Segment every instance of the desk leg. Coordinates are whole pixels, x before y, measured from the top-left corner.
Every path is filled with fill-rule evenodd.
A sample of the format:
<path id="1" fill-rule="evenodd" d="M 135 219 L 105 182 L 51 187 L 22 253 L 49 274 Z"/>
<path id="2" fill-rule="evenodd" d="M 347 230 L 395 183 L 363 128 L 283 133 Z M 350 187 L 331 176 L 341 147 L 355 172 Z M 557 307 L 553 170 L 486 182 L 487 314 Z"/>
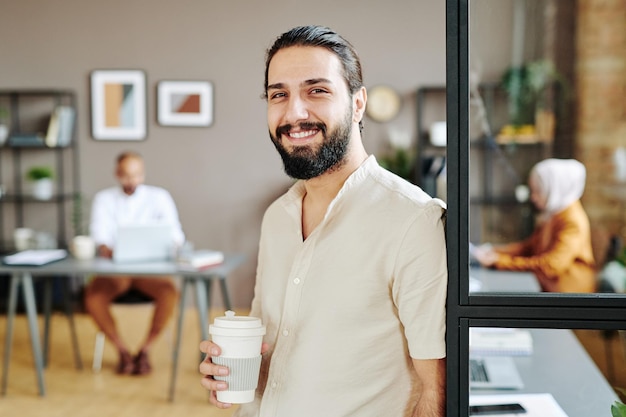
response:
<path id="1" fill-rule="evenodd" d="M 219 282 L 221 289 L 223 301 L 225 305 L 227 310 L 232 310 L 232 306 L 229 295 L 226 283 L 226 277 L 219 277 Z"/>
<path id="2" fill-rule="evenodd" d="M 181 292 L 179 304 L 179 309 L 174 346 L 173 348 L 172 363 L 169 393 L 168 398 L 170 402 L 174 401 L 175 388 L 177 375 L 178 360 L 183 323 L 184 314 L 187 301 L 187 290 L 191 279 L 184 276 L 181 288 Z"/>
<path id="3" fill-rule="evenodd" d="M 208 340 L 209 336 L 208 332 L 209 326 L 208 320 L 210 309 L 210 289 L 212 281 L 198 278 L 195 281 L 196 307 L 198 318 L 199 319 L 200 333 L 201 340 Z M 199 357 L 199 362 L 202 362 L 205 358 L 205 356 L 201 351 Z M 209 390 L 208 394 L 211 394 Z"/>
<path id="4" fill-rule="evenodd" d="M 52 306 L 52 300 L 53 278 L 44 278 L 44 295 L 43 299 L 44 303 L 43 307 L 44 315 L 43 349 L 43 363 L 44 367 L 47 367 L 49 360 L 49 344 L 50 322 Z"/>
<path id="5" fill-rule="evenodd" d="M 208 281 L 209 285 L 207 287 L 207 281 L 201 278 L 195 280 L 196 307 L 199 320 L 200 332 L 201 340 L 208 340 L 208 328 L 209 326 L 208 319 L 210 311 L 210 298 L 208 295 L 211 291 L 207 288 L 210 287 L 211 281 Z M 201 354 L 201 362 L 204 358 Z"/>
<path id="6" fill-rule="evenodd" d="M 7 384 L 8 380 L 8 371 L 11 353 L 13 334 L 13 327 L 17 305 L 17 293 L 20 282 L 22 285 L 23 296 L 26 308 L 28 322 L 34 361 L 36 368 L 39 392 L 40 396 L 45 396 L 45 386 L 43 372 L 44 363 L 43 363 L 37 318 L 35 298 L 32 276 L 26 273 L 22 275 L 18 274 L 13 274 L 11 280 L 8 311 L 7 330 L 5 345 L 4 364 L 2 380 L 2 395 L 6 395 Z"/>
<path id="7" fill-rule="evenodd" d="M 6 394 L 8 379 L 8 372 L 9 368 L 13 335 L 13 327 L 17 304 L 17 294 L 20 278 L 17 274 L 13 274 L 11 278 L 10 284 L 8 304 L 8 309 L 7 326 L 5 338 L 5 345 L 3 365 L 2 384 L 2 395 L 5 396 Z"/>
<path id="8" fill-rule="evenodd" d="M 25 302 L 29 326 L 34 360 L 36 367 L 40 396 L 45 396 L 45 387 L 43 371 L 44 364 L 42 358 L 41 343 L 40 345 L 35 298 L 32 277 L 30 274 L 24 274 L 22 278 L 24 302 Z"/>
<path id="9" fill-rule="evenodd" d="M 78 341 L 74 318 L 73 312 L 73 308 L 71 296 L 71 292 L 69 286 L 69 277 L 66 277 L 63 281 L 62 289 L 64 302 L 65 314 L 69 322 L 72 341 L 73 348 L 74 352 L 74 357 L 75 365 L 76 369 L 82 370 L 83 366 Z"/>

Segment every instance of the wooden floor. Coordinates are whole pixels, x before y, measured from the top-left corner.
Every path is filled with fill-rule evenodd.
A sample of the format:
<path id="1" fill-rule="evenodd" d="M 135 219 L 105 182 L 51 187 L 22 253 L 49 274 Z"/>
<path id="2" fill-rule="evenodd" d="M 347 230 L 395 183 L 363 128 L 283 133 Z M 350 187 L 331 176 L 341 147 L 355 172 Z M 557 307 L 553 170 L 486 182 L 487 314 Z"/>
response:
<path id="1" fill-rule="evenodd" d="M 173 416 L 194 417 L 230 417 L 234 410 L 220 410 L 208 403 L 207 393 L 199 384 L 200 376 L 197 370 L 199 355 L 198 347 L 199 339 L 196 313 L 194 308 L 189 308 L 185 316 L 175 400 L 171 403 L 167 400 L 170 377 L 171 356 L 174 327 L 172 322 L 154 347 L 151 357 L 155 371 L 147 377 L 119 376 L 114 373 L 117 357 L 112 345 L 106 344 L 102 370 L 96 374 L 91 368 L 96 329 L 90 318 L 82 313 L 75 316 L 84 369 L 79 371 L 74 367 L 72 350 L 69 341 L 69 325 L 64 315 L 57 313 L 52 317 L 51 348 L 50 363 L 45 375 L 48 395 L 40 397 L 38 393 L 25 315 L 19 315 L 16 321 L 7 395 L 0 398 L 0 416 L 57 417 L 98 417 L 102 416 L 129 417 L 169 417 Z M 611 339 L 611 348 L 613 360 L 613 373 L 609 373 L 604 341 L 599 330 L 577 330 L 576 334 L 613 387 L 626 388 L 626 357 L 618 338 Z M 118 319 L 123 336 L 135 347 L 139 344 L 143 335 L 135 330 L 146 328 L 151 312 L 150 305 L 134 306 L 115 306 L 115 315 Z M 0 341 L 4 341 L 6 329 L 6 314 L 0 317 Z M 4 356 L 4 342 L 0 346 L 0 354 Z M 239 315 L 247 311 L 237 311 Z"/>
<path id="2" fill-rule="evenodd" d="M 102 370 L 97 373 L 91 370 L 96 329 L 89 316 L 80 313 L 75 316 L 84 369 L 78 371 L 74 366 L 72 349 L 69 340 L 69 325 L 64 315 L 56 313 L 52 318 L 50 362 L 45 374 L 47 392 L 45 398 L 38 395 L 36 377 L 34 369 L 26 319 L 24 315 L 18 315 L 14 327 L 14 339 L 9 372 L 7 395 L 0 398 L 0 416 L 57 417 L 95 417 L 100 416 L 131 417 L 170 417 L 174 416 L 195 417 L 230 417 L 234 410 L 220 410 L 208 403 L 208 393 L 199 385 L 200 375 L 197 370 L 199 359 L 199 334 L 195 309 L 190 307 L 186 312 L 179 361 L 179 368 L 174 402 L 168 402 L 172 346 L 174 333 L 173 321 L 154 346 L 151 356 L 154 370 L 150 376 L 117 376 L 114 371 L 118 355 L 108 342 L 105 347 Z M 134 347 L 138 346 L 144 334 L 135 329 L 147 329 L 152 307 L 148 305 L 134 306 L 115 306 L 115 311 L 123 336 Z M 0 357 L 4 356 L 4 337 L 6 330 L 6 314 L 0 315 Z"/>

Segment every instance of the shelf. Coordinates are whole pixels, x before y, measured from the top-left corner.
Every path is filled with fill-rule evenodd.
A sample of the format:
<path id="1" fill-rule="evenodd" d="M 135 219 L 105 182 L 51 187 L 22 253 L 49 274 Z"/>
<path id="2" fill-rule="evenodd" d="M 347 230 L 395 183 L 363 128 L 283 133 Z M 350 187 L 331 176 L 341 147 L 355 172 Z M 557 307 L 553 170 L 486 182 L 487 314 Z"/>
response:
<path id="1" fill-rule="evenodd" d="M 508 148 L 515 147 L 528 148 L 547 147 L 553 145 L 547 142 L 541 141 L 520 141 L 500 142 L 495 139 L 491 141 L 485 137 L 470 139 L 470 147 L 472 148 L 483 149 L 492 148 L 496 146 L 500 148 Z"/>
<path id="2" fill-rule="evenodd" d="M 0 196 L 0 204 L 7 203 L 19 203 L 17 202 L 26 203 L 52 203 L 62 201 L 66 201 L 74 199 L 75 195 L 70 193 L 58 194 L 54 194 L 50 199 L 46 200 L 35 199 L 32 195 L 28 194 L 23 194 L 19 195 L 7 193 Z"/>
<path id="3" fill-rule="evenodd" d="M 65 89 L 43 89 L 33 88 L 31 89 L 10 90 L 4 89 L 0 89 L 0 95 L 13 96 L 72 96 L 75 94 L 73 91 Z"/>
<path id="4" fill-rule="evenodd" d="M 527 202 L 518 202 L 514 196 L 497 196 L 495 197 L 470 197 L 470 204 L 479 205 L 497 205 L 518 206 L 522 207 L 531 205 Z"/>
<path id="5" fill-rule="evenodd" d="M 12 242 L 12 232 L 15 228 L 26 227 L 53 235 L 59 247 L 66 245 L 68 234 L 72 231 L 68 224 L 75 197 L 80 191 L 80 186 L 78 141 L 76 136 L 77 110 L 76 94 L 72 90 L 48 88 L 14 90 L 0 89 L 0 107 L 6 107 L 9 111 L 8 124 L 10 132 L 5 143 L 0 148 L 0 184 L 4 184 L 10 191 L 0 196 L 0 243 L 5 242 L 0 246 L 7 248 L 6 242 Z M 29 181 L 24 175 L 31 166 L 48 166 L 53 169 L 55 176 L 53 180 L 55 193 L 47 200 L 36 199 L 31 193 Z"/>

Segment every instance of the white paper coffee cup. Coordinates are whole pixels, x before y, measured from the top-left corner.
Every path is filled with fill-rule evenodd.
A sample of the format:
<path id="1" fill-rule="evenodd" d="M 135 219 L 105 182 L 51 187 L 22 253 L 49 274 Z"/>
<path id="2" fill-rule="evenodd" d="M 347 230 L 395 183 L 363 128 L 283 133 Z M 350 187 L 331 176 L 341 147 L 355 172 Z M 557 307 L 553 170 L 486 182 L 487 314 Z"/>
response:
<path id="1" fill-rule="evenodd" d="M 255 393 L 258 383 L 261 360 L 261 348 L 263 337 L 267 331 L 259 318 L 247 316 L 236 316 L 234 311 L 227 311 L 224 316 L 215 318 L 214 323 L 208 328 L 213 342 L 221 348 L 222 355 L 212 357 L 213 363 L 228 367 L 230 371 L 228 376 L 214 376 L 215 380 L 227 381 L 229 390 L 216 392 L 217 400 L 221 402 L 238 404 L 252 402 L 255 397 Z"/>

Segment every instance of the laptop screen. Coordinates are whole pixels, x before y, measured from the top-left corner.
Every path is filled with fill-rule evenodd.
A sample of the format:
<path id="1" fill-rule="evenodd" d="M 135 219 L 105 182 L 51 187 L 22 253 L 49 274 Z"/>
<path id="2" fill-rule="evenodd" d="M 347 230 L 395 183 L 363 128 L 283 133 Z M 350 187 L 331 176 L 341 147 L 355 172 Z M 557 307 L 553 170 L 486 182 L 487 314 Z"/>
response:
<path id="1" fill-rule="evenodd" d="M 172 230 L 172 226 L 167 224 L 143 224 L 141 225 L 126 225 L 118 227 L 117 237 L 113 253 L 113 258 L 114 262 L 134 262 L 163 261 L 173 259 L 174 251 L 174 242 Z"/>

